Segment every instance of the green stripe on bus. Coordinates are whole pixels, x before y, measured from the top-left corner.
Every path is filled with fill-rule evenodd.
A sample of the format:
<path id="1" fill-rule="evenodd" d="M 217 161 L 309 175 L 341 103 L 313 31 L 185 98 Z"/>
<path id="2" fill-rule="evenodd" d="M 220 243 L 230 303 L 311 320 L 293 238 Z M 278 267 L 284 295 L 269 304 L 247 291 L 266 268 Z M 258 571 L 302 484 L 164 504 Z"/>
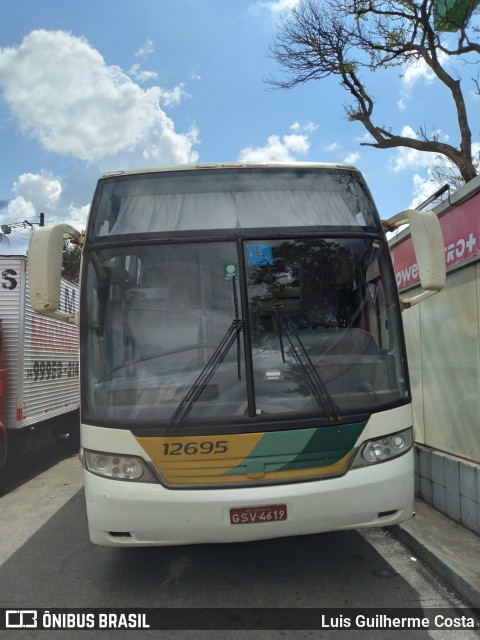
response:
<path id="1" fill-rule="evenodd" d="M 351 424 L 273 432 L 266 432 L 259 442 L 241 464 L 229 470 L 225 475 L 234 475 L 245 473 L 245 466 L 251 472 L 256 468 L 260 471 L 272 472 L 276 471 L 328 466 L 337 462 L 350 452 L 366 425 L 366 422 Z"/>

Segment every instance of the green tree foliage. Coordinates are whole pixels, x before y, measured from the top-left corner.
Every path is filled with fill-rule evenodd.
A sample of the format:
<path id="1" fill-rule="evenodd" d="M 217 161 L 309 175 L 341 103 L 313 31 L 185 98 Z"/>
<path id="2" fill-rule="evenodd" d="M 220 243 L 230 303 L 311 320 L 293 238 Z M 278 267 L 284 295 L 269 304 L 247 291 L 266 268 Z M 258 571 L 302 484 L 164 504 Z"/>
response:
<path id="1" fill-rule="evenodd" d="M 75 284 L 79 284 L 81 256 L 81 247 L 78 245 L 72 244 L 68 242 L 65 246 L 63 254 L 62 269 L 62 277 Z"/>

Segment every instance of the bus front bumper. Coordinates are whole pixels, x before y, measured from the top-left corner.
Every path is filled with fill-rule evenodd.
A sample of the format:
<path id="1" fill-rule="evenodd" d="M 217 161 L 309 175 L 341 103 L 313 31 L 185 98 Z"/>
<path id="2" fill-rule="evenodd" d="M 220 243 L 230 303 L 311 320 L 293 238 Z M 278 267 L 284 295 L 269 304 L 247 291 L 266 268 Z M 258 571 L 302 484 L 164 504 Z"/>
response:
<path id="1" fill-rule="evenodd" d="M 93 543 L 108 546 L 156 546 L 238 542 L 319 533 L 337 530 L 389 526 L 412 518 L 414 486 L 413 449 L 404 455 L 391 461 L 352 470 L 340 477 L 313 481 L 277 485 L 218 489 L 170 490 L 161 485 L 129 482 L 102 478 L 85 471 L 85 493 L 90 537 Z M 231 510 L 266 506 L 287 505 L 287 520 L 259 521 L 232 524 Z"/>

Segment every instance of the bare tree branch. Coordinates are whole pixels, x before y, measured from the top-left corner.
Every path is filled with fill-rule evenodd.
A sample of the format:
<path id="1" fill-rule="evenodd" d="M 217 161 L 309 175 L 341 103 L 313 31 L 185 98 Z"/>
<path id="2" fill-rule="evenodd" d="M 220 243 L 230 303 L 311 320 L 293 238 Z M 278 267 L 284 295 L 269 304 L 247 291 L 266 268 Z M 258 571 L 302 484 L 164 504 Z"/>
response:
<path id="1" fill-rule="evenodd" d="M 477 0 L 467 0 L 464 18 L 451 42 L 456 38 L 456 46 L 444 44 L 434 26 L 435 0 L 304 0 L 279 22 L 270 52 L 287 74 L 286 79 L 268 79 L 274 88 L 289 89 L 312 80 L 321 80 L 330 76 L 337 77 L 344 88 L 353 97 L 353 102 L 344 107 L 349 120 L 361 122 L 374 141 L 362 144 L 381 149 L 406 147 L 443 156 L 457 168 L 463 180 L 468 181 L 477 175 L 477 161 L 472 156 L 472 138 L 466 105 L 459 77 L 447 71 L 444 58 L 464 60 L 465 56 L 480 53 L 480 45 L 474 38 L 479 30 L 470 27 L 470 19 Z M 375 123 L 374 114 L 375 102 L 361 76 L 362 72 L 372 72 L 389 67 L 407 67 L 419 63 L 425 64 L 448 91 L 456 113 L 459 142 L 457 146 L 441 142 L 435 132 L 428 136 L 426 127 L 420 128 L 421 135 L 415 139 L 393 133 Z M 474 82 L 478 93 L 480 86 L 478 80 Z M 454 19 L 447 15 L 443 19 Z"/>

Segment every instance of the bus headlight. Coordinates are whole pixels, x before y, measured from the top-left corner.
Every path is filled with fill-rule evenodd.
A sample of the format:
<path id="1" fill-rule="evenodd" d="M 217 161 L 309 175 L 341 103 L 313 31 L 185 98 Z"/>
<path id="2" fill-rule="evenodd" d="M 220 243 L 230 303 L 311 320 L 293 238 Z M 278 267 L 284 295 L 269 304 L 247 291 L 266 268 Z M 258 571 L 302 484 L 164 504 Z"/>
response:
<path id="1" fill-rule="evenodd" d="M 112 479 L 141 482 L 157 482 L 157 480 L 143 460 L 139 457 L 126 455 L 92 451 L 85 449 L 81 449 L 80 454 L 80 459 L 84 468 L 94 474 Z"/>
<path id="2" fill-rule="evenodd" d="M 352 465 L 352 468 L 374 464 L 395 458 L 405 453 L 410 450 L 413 444 L 413 430 L 411 427 L 400 432 L 363 443 Z"/>

